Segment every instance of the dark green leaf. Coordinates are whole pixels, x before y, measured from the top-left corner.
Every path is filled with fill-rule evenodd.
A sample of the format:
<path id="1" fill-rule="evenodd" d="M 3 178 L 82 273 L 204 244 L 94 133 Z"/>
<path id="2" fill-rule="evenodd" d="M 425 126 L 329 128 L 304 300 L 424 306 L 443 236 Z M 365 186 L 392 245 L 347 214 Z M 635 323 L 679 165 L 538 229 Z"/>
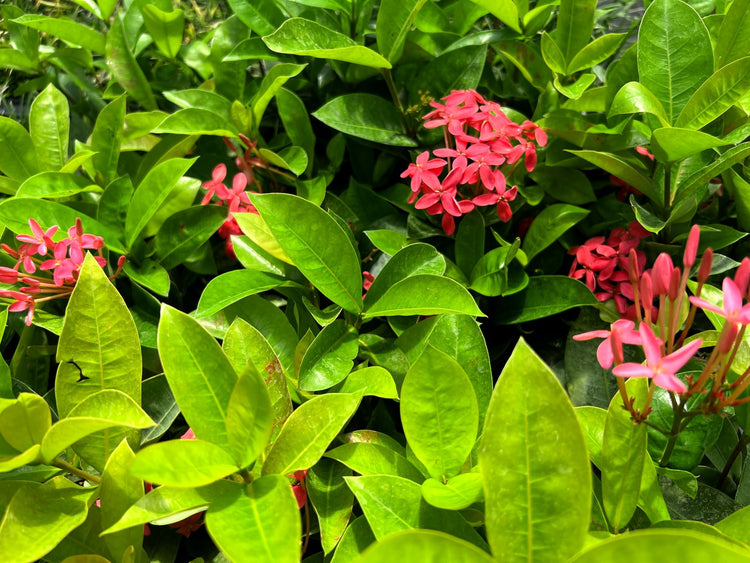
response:
<path id="1" fill-rule="evenodd" d="M 589 305 L 596 306 L 598 302 L 595 297 L 585 285 L 579 281 L 565 276 L 534 276 L 529 278 L 529 284 L 523 292 L 503 300 L 502 306 L 494 317 L 495 322 L 499 324 L 513 324 L 546 317 L 578 306 Z"/>
<path id="2" fill-rule="evenodd" d="M 410 30 L 416 17 L 426 0 L 382 0 L 378 12 L 376 24 L 376 37 L 378 49 L 389 63 L 394 64 L 401 58 L 407 34 Z"/>

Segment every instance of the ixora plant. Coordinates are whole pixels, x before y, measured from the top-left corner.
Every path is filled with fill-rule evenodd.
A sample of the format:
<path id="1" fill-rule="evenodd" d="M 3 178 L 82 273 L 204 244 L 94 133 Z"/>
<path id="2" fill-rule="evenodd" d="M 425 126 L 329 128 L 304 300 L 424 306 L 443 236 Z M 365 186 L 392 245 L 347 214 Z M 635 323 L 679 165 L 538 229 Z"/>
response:
<path id="1" fill-rule="evenodd" d="M 20 0 L 0 7 L 0 112 L 0 297 L 7 306 L 0 316 L 0 553 L 8 562 L 109 562 L 190 561 L 375 563 L 395 560 L 477 562 L 655 562 L 750 561 L 750 245 L 750 177 L 750 0 L 649 2 L 432 0 L 237 0 L 176 9 L 171 0 L 132 1 L 79 0 L 41 14 Z"/>

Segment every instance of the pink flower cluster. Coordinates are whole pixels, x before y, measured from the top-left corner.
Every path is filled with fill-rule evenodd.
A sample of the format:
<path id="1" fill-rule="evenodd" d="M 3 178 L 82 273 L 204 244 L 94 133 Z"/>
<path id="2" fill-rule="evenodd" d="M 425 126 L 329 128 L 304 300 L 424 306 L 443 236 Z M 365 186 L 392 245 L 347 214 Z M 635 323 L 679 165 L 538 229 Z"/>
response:
<path id="1" fill-rule="evenodd" d="M 225 240 L 225 251 L 228 257 L 236 259 L 230 236 L 235 235 L 241 235 L 242 232 L 233 214 L 247 212 L 258 214 L 256 209 L 250 201 L 246 190 L 248 183 L 247 173 L 242 172 L 235 174 L 232 181 L 232 188 L 227 188 L 224 184 L 228 168 L 223 164 L 218 164 L 212 172 L 212 180 L 203 183 L 202 187 L 207 190 L 201 202 L 201 206 L 212 203 L 214 196 L 219 199 L 214 204 L 221 206 L 226 204 L 229 208 L 230 215 L 218 230 L 218 234 Z"/>
<path id="2" fill-rule="evenodd" d="M 426 128 L 444 127 L 445 147 L 433 151 L 434 155 L 442 158 L 430 158 L 429 151 L 422 152 L 412 164 L 401 174 L 402 178 L 409 178 L 412 192 L 409 202 L 433 215 L 442 215 L 442 226 L 447 235 L 455 232 L 455 219 L 479 206 L 497 205 L 498 217 L 507 223 L 512 215 L 510 203 L 517 196 L 517 186 L 508 188 L 506 181 L 522 158 L 528 171 L 534 170 L 537 160 L 537 146 L 545 146 L 547 142 L 546 132 L 529 120 L 519 125 L 508 118 L 498 103 L 487 100 L 474 90 L 455 91 L 443 98 L 445 104 L 430 102 L 434 110 L 424 116 Z M 448 173 L 439 179 L 447 165 Z"/>
<path id="3" fill-rule="evenodd" d="M 85 255 L 84 250 L 99 250 L 99 255 L 94 258 L 103 268 L 107 261 L 101 254 L 104 243 L 102 237 L 84 233 L 80 217 L 67 232 L 68 236 L 57 242 L 51 238 L 58 232 L 59 226 L 53 226 L 44 231 L 35 219 L 30 218 L 29 223 L 31 230 L 31 235 L 19 235 L 15 237 L 22 243 L 16 250 L 5 244 L 0 244 L 0 248 L 17 261 L 13 268 L 0 267 L 0 283 L 12 285 L 23 284 L 18 290 L 0 290 L 0 297 L 9 298 L 14 301 L 9 307 L 9 311 L 14 312 L 27 311 L 26 324 L 31 325 L 36 304 L 50 300 L 69 296 L 75 286 Z M 124 256 L 119 259 L 117 275 L 126 261 Z M 42 276 L 41 272 L 49 273 Z M 47 258 L 50 251 L 52 256 Z"/>
<path id="4" fill-rule="evenodd" d="M 651 235 L 637 221 L 630 223 L 627 229 L 615 228 L 608 237 L 601 236 L 593 237 L 580 246 L 571 247 L 567 253 L 575 256 L 569 272 L 570 277 L 583 280 L 600 302 L 614 299 L 619 314 L 625 314 L 634 297 L 633 289 L 628 273 L 628 257 L 631 251 L 637 249 L 641 240 Z M 646 260 L 645 254 L 641 251 L 635 251 L 640 269 L 644 267 Z"/>

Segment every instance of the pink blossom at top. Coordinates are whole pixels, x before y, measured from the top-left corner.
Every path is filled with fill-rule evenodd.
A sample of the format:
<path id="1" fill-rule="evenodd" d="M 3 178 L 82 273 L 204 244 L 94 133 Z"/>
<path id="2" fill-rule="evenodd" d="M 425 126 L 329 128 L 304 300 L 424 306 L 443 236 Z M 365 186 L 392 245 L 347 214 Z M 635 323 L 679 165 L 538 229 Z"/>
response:
<path id="1" fill-rule="evenodd" d="M 418 192 L 424 183 L 431 189 L 436 190 L 440 189 L 440 182 L 437 176 L 447 163 L 444 159 L 429 159 L 429 151 L 423 151 L 416 159 L 416 164 L 412 163 L 407 168 L 401 175 L 402 178 L 411 177 L 410 185 L 413 192 Z"/>
<path id="2" fill-rule="evenodd" d="M 684 393 L 688 387 L 675 375 L 697 351 L 702 343 L 702 339 L 697 339 L 668 355 L 663 355 L 664 342 L 656 336 L 650 326 L 646 323 L 641 323 L 639 329 L 646 358 L 646 365 L 630 362 L 621 364 L 612 369 L 615 376 L 622 377 L 643 377 L 652 378 L 656 385 L 670 391 L 678 393 Z"/>
<path id="3" fill-rule="evenodd" d="M 42 256 L 46 255 L 48 247 L 55 246 L 51 238 L 58 230 L 58 226 L 53 226 L 44 231 L 35 219 L 29 217 L 29 224 L 32 231 L 32 235 L 17 235 L 17 240 L 29 244 L 28 251 L 30 255 L 38 254 Z"/>
<path id="4" fill-rule="evenodd" d="M 621 319 L 612 324 L 611 330 L 597 330 L 579 334 L 572 336 L 575 341 L 584 341 L 596 338 L 604 338 L 597 349 L 597 358 L 602 368 L 607 369 L 611 368 L 614 362 L 613 344 L 620 347 L 622 343 L 629 344 L 641 344 L 642 340 L 641 334 L 634 329 L 635 323 L 629 320 Z M 622 356 L 621 347 L 617 356 Z M 617 333 L 615 338 L 613 340 L 613 333 Z"/>
<path id="5" fill-rule="evenodd" d="M 722 286 L 723 294 L 723 305 L 719 307 L 701 298 L 693 296 L 690 297 L 690 302 L 697 307 L 713 312 L 725 318 L 728 322 L 737 323 L 744 325 L 750 324 L 750 304 L 743 305 L 743 296 L 737 285 L 732 279 L 728 277 L 724 279 Z"/>

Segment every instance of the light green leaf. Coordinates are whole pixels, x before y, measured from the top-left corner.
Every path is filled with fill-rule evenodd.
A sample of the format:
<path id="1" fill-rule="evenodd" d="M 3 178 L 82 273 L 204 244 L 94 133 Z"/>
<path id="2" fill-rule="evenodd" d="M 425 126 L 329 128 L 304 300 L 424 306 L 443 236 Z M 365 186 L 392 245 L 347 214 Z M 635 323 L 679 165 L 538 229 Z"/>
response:
<path id="1" fill-rule="evenodd" d="M 664 128 L 670 125 L 665 112 L 664 108 L 658 98 L 640 82 L 629 82 L 620 88 L 612 101 L 608 114 L 610 116 L 637 113 L 646 113 L 654 115 L 659 121 Z"/>
<path id="2" fill-rule="evenodd" d="M 0 172 L 17 181 L 22 182 L 40 171 L 38 156 L 31 137 L 24 127 L 12 119 L 0 116 Z"/>
<path id="3" fill-rule="evenodd" d="M 233 270 L 213 278 L 206 286 L 201 295 L 196 312 L 196 317 L 207 317 L 217 313 L 226 307 L 246 297 L 272 289 L 285 283 L 283 278 L 258 270 Z"/>
<path id="4" fill-rule="evenodd" d="M 97 181 L 103 186 L 107 185 L 117 177 L 117 168 L 122 138 L 126 106 L 125 96 L 121 95 L 111 102 L 98 114 L 91 138 L 91 149 L 96 153 L 92 155 L 91 161 L 96 171 Z"/>
<path id="5" fill-rule="evenodd" d="M 537 216 L 528 231 L 523 243 L 522 248 L 529 260 L 557 240 L 566 231 L 587 216 L 589 211 L 585 209 L 567 204 L 553 204 L 546 207 Z"/>
<path id="6" fill-rule="evenodd" d="M 257 130 L 260 125 L 261 120 L 269 103 L 288 80 L 296 76 L 302 72 L 307 64 L 300 65 L 288 63 L 281 63 L 272 67 L 263 79 L 258 90 L 249 104 L 252 108 L 254 121 L 252 125 L 254 130 Z"/>
<path id="7" fill-rule="evenodd" d="M 237 131 L 232 122 L 210 110 L 193 107 L 179 110 L 166 116 L 153 130 L 154 133 L 184 135 L 209 135 L 231 137 L 237 137 Z"/>
<path id="8" fill-rule="evenodd" d="M 604 61 L 611 56 L 615 54 L 627 36 L 627 33 L 614 33 L 602 35 L 581 49 L 569 62 L 567 69 L 568 75 L 590 68 Z"/>
<path id="9" fill-rule="evenodd" d="M 398 394 L 395 383 L 392 376 L 385 368 L 378 366 L 370 366 L 351 372 L 348 376 L 340 385 L 335 388 L 336 392 L 367 395 L 390 399 L 398 399 Z"/>
<path id="10" fill-rule="evenodd" d="M 280 168 L 289 170 L 298 176 L 305 172 L 308 164 L 308 159 L 307 154 L 302 147 L 290 146 L 277 153 L 273 152 L 268 149 L 262 148 L 259 151 L 262 157 L 271 164 Z"/>
<path id="11" fill-rule="evenodd" d="M 328 459 L 322 459 L 308 471 L 305 483 L 308 496 L 317 515 L 321 530 L 321 543 L 324 553 L 330 553 L 337 545 L 347 526 L 352 510 L 354 497 L 342 477 L 352 474 L 347 468 L 339 463 Z"/>
<path id="12" fill-rule="evenodd" d="M 688 157 L 708 149 L 731 144 L 711 135 L 698 131 L 676 127 L 657 128 L 653 133 L 651 148 L 655 157 L 658 161 L 671 163 Z"/>
<path id="13" fill-rule="evenodd" d="M 29 132 L 33 141 L 39 161 L 45 170 L 59 170 L 65 163 L 68 157 L 70 126 L 69 106 L 66 97 L 53 84 L 49 84 L 35 99 L 31 106 L 29 117 Z"/>
<path id="14" fill-rule="evenodd" d="M 382 0 L 379 7 L 375 29 L 378 49 L 389 63 L 394 64 L 399 60 L 402 54 L 407 34 L 410 30 L 416 17 L 427 0 Z"/>
<path id="15" fill-rule="evenodd" d="M 484 484 L 487 535 L 494 556 L 500 560 L 562 560 L 577 552 L 583 546 L 589 525 L 592 489 L 590 465 L 584 437 L 570 401 L 553 373 L 521 338 L 516 346 L 495 387 L 484 427 L 482 442 L 478 454 L 479 468 Z M 550 502 L 549 495 L 552 490 L 556 492 L 554 502 Z"/>
<path id="16" fill-rule="evenodd" d="M 716 70 L 721 69 L 726 65 L 736 60 L 747 56 L 750 51 L 750 0 L 734 0 L 725 14 L 720 27 L 715 48 Z"/>
<path id="17" fill-rule="evenodd" d="M 267 445 L 272 431 L 272 409 L 271 400 L 264 381 L 256 370 L 251 369 L 242 373 L 237 382 L 230 398 L 227 410 L 226 421 L 229 446 L 231 452 L 240 467 L 246 467 L 252 464 Z"/>
<path id="18" fill-rule="evenodd" d="M 165 269 L 170 270 L 187 260 L 194 252 L 214 234 L 227 218 L 227 210 L 223 207 L 211 205 L 197 205 L 177 212 L 170 216 L 161 226 L 154 240 L 154 247 L 160 263 Z"/>
<path id="19" fill-rule="evenodd" d="M 518 9 L 514 0 L 471 0 L 471 1 L 489 12 L 507 26 L 517 32 L 521 32 L 518 19 Z"/>
<path id="20" fill-rule="evenodd" d="M 105 53 L 105 36 L 89 27 L 71 20 L 64 18 L 30 14 L 26 14 L 11 21 L 15 23 L 39 30 L 63 40 L 97 53 Z"/>
<path id="21" fill-rule="evenodd" d="M 401 454 L 388 447 L 376 443 L 364 442 L 355 442 L 342 445 L 325 453 L 325 457 L 336 460 L 361 475 L 391 475 L 405 478 L 420 484 L 424 479 L 420 471 Z"/>
<path id="22" fill-rule="evenodd" d="M 67 198 L 73 195 L 84 192 L 102 192 L 101 188 L 84 177 L 76 174 L 65 174 L 57 172 L 42 172 L 31 177 L 23 182 L 16 193 L 17 197 L 38 198 L 47 198 L 51 199 L 62 198 Z"/>
<path id="23" fill-rule="evenodd" d="M 105 55 L 108 67 L 115 80 L 137 101 L 148 110 L 157 110 L 157 104 L 149 82 L 140 67 L 128 43 L 127 34 L 122 15 L 117 13 L 106 37 Z"/>
<path id="24" fill-rule="evenodd" d="M 155 42 L 157 47 L 163 54 L 172 59 L 176 57 L 180 49 L 182 41 L 184 24 L 185 19 L 183 11 L 178 9 L 167 12 L 161 10 L 156 6 L 152 4 L 146 4 L 141 7 L 141 12 L 143 16 L 143 22 L 147 30 Z"/>
<path id="25" fill-rule="evenodd" d="M 596 0 L 561 0 L 557 20 L 557 25 L 554 36 L 567 62 L 571 63 L 576 55 L 588 44 L 592 34 L 595 20 Z"/>
<path id="26" fill-rule="evenodd" d="M 552 71 L 559 74 L 566 74 L 566 63 L 565 58 L 560 48 L 552 37 L 546 31 L 542 33 L 541 46 L 541 52 L 545 62 Z"/>
<path id="27" fill-rule="evenodd" d="M 445 483 L 433 478 L 428 479 L 422 483 L 422 495 L 426 502 L 438 508 L 449 510 L 461 510 L 483 500 L 483 487 L 482 478 L 479 473 L 462 473 L 451 478 Z"/>
<path id="28" fill-rule="evenodd" d="M 315 338 L 307 349 L 300 365 L 298 377 L 299 381 L 299 388 L 306 391 L 318 391 L 329 388 L 343 380 L 350 372 L 353 366 L 353 361 L 358 351 L 358 333 L 356 329 L 341 320 L 336 320 L 324 328 Z"/>

